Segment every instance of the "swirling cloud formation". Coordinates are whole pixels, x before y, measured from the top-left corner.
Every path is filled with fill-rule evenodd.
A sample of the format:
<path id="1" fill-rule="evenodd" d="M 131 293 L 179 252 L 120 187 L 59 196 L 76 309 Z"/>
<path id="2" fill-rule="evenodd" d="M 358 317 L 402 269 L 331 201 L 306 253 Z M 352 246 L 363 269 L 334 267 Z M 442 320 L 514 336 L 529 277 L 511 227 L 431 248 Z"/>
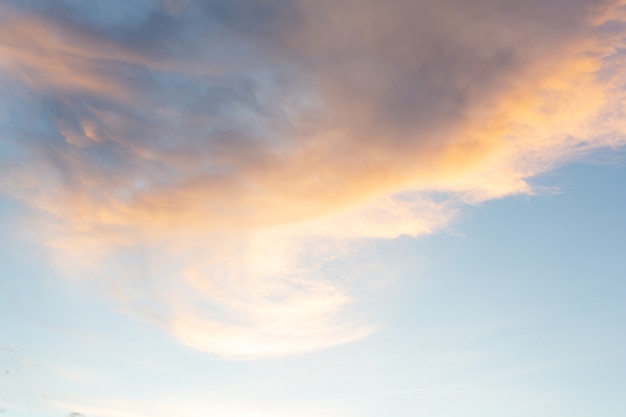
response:
<path id="1" fill-rule="evenodd" d="M 622 1 L 608 0 L 391 0 L 383 2 L 371 0 L 206 0 L 79 1 L 7 0 L 0 7 L 0 139 L 1 191 L 31 208 L 38 235 L 68 274 L 101 283 L 126 312 L 147 318 L 193 348 L 227 357 L 244 358 L 305 352 L 355 340 L 373 331 L 348 312 L 352 298 L 347 280 L 324 274 L 324 265 L 348 251 L 354 240 L 428 234 L 447 225 L 461 206 L 520 193 L 534 193 L 527 179 L 597 149 L 625 145 L 624 111 L 626 10 Z"/>

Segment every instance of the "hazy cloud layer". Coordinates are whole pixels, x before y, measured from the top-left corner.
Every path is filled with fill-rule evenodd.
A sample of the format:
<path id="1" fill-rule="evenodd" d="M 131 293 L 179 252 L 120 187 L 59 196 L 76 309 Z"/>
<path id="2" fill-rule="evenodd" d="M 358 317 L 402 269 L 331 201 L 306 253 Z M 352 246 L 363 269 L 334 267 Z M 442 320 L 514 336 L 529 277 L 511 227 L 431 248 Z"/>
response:
<path id="1" fill-rule="evenodd" d="M 154 321 L 193 348 L 231 357 L 251 357 L 302 352 L 359 339 L 373 329 L 347 314 L 351 299 L 349 278 L 324 275 L 324 265 L 349 250 L 351 240 L 428 234 L 447 225 L 461 205 L 519 193 L 533 193 L 526 179 L 599 148 L 624 145 L 625 8 L 619 1 L 405 0 L 238 1 L 28 1 L 5 1 L 0 8 L 0 161 L 2 190 L 40 213 L 33 221 L 61 266 L 74 276 L 94 279 L 119 300 L 121 308 Z"/>

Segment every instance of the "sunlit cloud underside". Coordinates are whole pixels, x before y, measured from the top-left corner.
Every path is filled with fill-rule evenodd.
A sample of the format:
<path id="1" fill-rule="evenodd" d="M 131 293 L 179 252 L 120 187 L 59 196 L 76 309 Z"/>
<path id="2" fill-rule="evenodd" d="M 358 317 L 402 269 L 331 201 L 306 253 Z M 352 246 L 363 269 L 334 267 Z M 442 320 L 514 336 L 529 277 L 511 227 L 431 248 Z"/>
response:
<path id="1" fill-rule="evenodd" d="M 323 268 L 369 240 L 426 235 L 447 227 L 465 205 L 518 194 L 538 193 L 527 180 L 599 149 L 621 147 L 626 142 L 624 116 L 626 10 L 622 1 L 396 0 L 151 1 L 122 6 L 122 2 L 12 2 L 0 5 L 0 80 L 1 190 L 29 207 L 28 227 L 68 278 L 91 282 L 116 301 L 119 310 L 152 322 L 191 348 L 228 358 L 251 358 L 302 353 L 358 340 L 376 330 L 352 308 L 358 276 L 329 276 Z"/>

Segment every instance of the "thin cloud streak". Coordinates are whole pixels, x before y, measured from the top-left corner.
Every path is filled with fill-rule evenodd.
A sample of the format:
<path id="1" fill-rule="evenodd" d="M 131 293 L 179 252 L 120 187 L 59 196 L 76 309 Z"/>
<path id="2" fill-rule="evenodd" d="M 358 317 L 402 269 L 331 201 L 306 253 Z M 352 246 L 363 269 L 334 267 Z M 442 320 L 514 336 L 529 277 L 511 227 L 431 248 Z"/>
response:
<path id="1" fill-rule="evenodd" d="M 362 239 L 426 235 L 448 226 L 462 206 L 521 193 L 533 194 L 527 179 L 601 148 L 624 146 L 623 68 L 624 3 L 613 1 L 514 2 L 501 0 L 461 1 L 282 1 L 166 2 L 135 11 L 136 21 L 122 23 L 108 19 L 105 2 L 99 15 L 57 4 L 48 16 L 12 2 L 2 6 L 0 84 L 9 93 L 0 125 L 8 157 L 2 157 L 2 190 L 42 214 L 36 221 L 43 241 L 68 275 L 100 281 L 123 310 L 155 323 L 192 348 L 226 357 L 249 358 L 305 352 L 357 340 L 375 329 L 351 314 L 351 279 L 324 275 L 324 267 Z"/>

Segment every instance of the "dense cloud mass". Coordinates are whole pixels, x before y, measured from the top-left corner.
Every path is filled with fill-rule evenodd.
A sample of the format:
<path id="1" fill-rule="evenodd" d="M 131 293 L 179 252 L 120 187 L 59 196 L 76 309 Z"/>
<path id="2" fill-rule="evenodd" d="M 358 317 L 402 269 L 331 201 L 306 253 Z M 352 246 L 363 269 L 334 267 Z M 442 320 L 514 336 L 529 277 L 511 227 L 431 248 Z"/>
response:
<path id="1" fill-rule="evenodd" d="M 463 204 L 534 191 L 526 179 L 597 149 L 624 145 L 624 45 L 626 10 L 619 0 L 392 0 L 383 2 L 371 0 L 209 0 L 75 1 L 13 0 L 0 5 L 0 144 L 1 190 L 33 209 L 41 238 L 67 273 L 104 281 L 122 309 L 152 320 L 193 348 L 225 356 L 249 357 L 295 353 L 348 342 L 373 331 L 342 313 L 351 300 L 347 283 L 320 272 L 325 262 L 342 255 L 355 239 L 419 236 L 445 227 Z M 142 262 L 128 262 L 130 252 Z"/>

